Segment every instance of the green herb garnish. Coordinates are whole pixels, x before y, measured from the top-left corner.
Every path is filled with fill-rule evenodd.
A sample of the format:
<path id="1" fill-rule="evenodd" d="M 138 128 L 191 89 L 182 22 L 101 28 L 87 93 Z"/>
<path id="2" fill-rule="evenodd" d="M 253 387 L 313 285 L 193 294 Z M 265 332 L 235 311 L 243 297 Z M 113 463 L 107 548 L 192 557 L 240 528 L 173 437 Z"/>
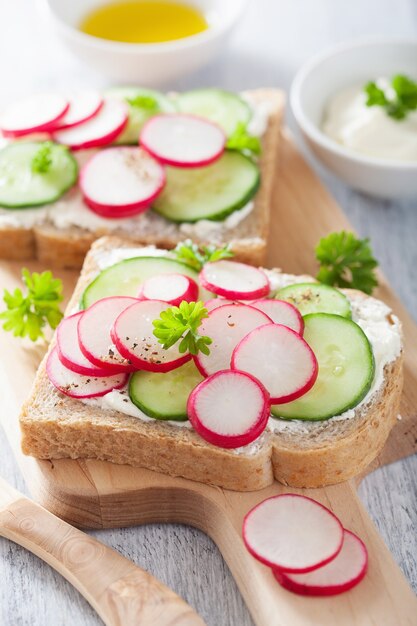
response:
<path id="1" fill-rule="evenodd" d="M 47 172 L 52 164 L 52 150 L 53 142 L 47 141 L 39 144 L 39 148 L 33 157 L 31 163 L 31 168 L 33 173 L 43 174 Z"/>
<path id="2" fill-rule="evenodd" d="M 398 74 L 391 79 L 391 85 L 393 92 L 393 97 L 389 95 L 373 81 L 367 83 L 364 88 L 367 97 L 366 106 L 380 106 L 385 108 L 387 115 L 397 120 L 402 120 L 406 118 L 409 112 L 417 109 L 417 83 L 405 75 Z"/>
<path id="3" fill-rule="evenodd" d="M 34 342 L 40 337 L 44 338 L 43 329 L 47 323 L 53 330 L 57 327 L 63 316 L 58 304 L 62 301 L 62 281 L 53 277 L 51 271 L 46 271 L 40 274 L 35 271 L 32 275 L 25 267 L 22 271 L 22 279 L 27 289 L 26 297 L 18 287 L 11 293 L 5 289 L 2 297 L 8 309 L 0 313 L 0 319 L 5 320 L 2 327 L 7 331 L 12 331 L 14 336 L 19 337 L 27 336 Z"/>
<path id="4" fill-rule="evenodd" d="M 130 98 L 125 98 L 130 106 L 137 108 L 144 109 L 151 112 L 155 112 L 159 110 L 159 104 L 157 100 L 152 96 L 143 94 L 139 94 L 134 97 Z"/>
<path id="5" fill-rule="evenodd" d="M 358 289 L 367 294 L 371 294 L 373 290 L 378 284 L 375 268 L 379 265 L 373 255 L 368 238 L 359 240 L 352 232 L 340 231 L 329 235 L 321 239 L 315 250 L 316 257 L 320 264 L 319 272 L 316 277 L 318 281 L 332 286 L 353 288 Z"/>
<path id="6" fill-rule="evenodd" d="M 200 351 L 207 356 L 210 352 L 208 347 L 212 342 L 211 338 L 204 336 L 199 336 L 197 330 L 201 324 L 202 320 L 208 317 L 208 312 L 202 301 L 192 302 L 182 301 L 178 307 L 174 306 L 167 309 L 161 312 L 160 318 L 153 321 L 154 329 L 153 333 L 158 340 L 163 346 L 164 349 L 168 349 L 179 341 L 180 343 L 178 348 L 180 353 L 189 352 L 194 355 Z"/>
<path id="7" fill-rule="evenodd" d="M 236 127 L 235 131 L 233 133 L 228 139 L 226 143 L 226 149 L 248 152 L 259 155 L 261 151 L 261 143 L 258 137 L 250 135 L 247 131 L 247 127 L 243 122 L 239 122 Z"/>
<path id="8" fill-rule="evenodd" d="M 230 249 L 229 244 L 221 248 L 217 248 L 213 245 L 203 246 L 200 248 L 189 239 L 188 239 L 183 242 L 180 242 L 173 251 L 177 259 L 194 268 L 195 270 L 200 271 L 205 263 L 217 261 L 221 259 L 230 258 L 234 256 L 234 254 Z"/>

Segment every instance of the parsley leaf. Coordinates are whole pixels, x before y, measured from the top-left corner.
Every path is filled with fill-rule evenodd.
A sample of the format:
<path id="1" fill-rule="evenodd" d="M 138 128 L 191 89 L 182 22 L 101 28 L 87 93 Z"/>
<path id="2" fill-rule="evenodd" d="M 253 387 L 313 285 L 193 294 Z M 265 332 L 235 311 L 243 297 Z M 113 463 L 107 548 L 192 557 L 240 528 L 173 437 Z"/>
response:
<path id="1" fill-rule="evenodd" d="M 134 97 L 130 98 L 125 98 L 130 106 L 137 108 L 144 109 L 151 112 L 155 112 L 159 111 L 159 104 L 157 100 L 152 96 L 143 94 L 139 94 Z"/>
<path id="2" fill-rule="evenodd" d="M 47 323 L 53 329 L 57 327 L 63 316 L 58 304 L 62 301 L 62 280 L 54 278 L 50 271 L 46 271 L 40 274 L 35 271 L 32 275 L 25 267 L 22 271 L 22 279 L 27 289 L 26 297 L 18 287 L 12 293 L 5 289 L 3 299 L 8 309 L 0 313 L 0 319 L 4 320 L 3 327 L 6 331 L 11 331 L 15 337 L 23 337 L 27 336 L 34 342 L 40 337 L 44 338 L 43 329 Z"/>
<path id="3" fill-rule="evenodd" d="M 197 271 L 201 270 L 205 263 L 217 261 L 221 259 L 234 257 L 234 253 L 230 249 L 229 244 L 221 248 L 217 248 L 213 245 L 199 247 L 189 239 L 188 239 L 183 242 L 180 242 L 173 251 L 177 259 L 192 267 Z"/>
<path id="4" fill-rule="evenodd" d="M 321 239 L 315 249 L 316 257 L 320 264 L 320 268 L 316 277 L 318 281 L 332 286 L 353 288 L 358 289 L 369 295 L 378 284 L 375 272 L 378 263 L 374 257 L 368 239 L 358 239 L 352 232 L 340 231 L 329 235 Z"/>
<path id="5" fill-rule="evenodd" d="M 51 154 L 53 143 L 49 141 L 40 143 L 39 149 L 33 157 L 31 163 L 31 168 L 33 173 L 43 174 L 47 172 L 52 164 L 52 156 Z"/>
<path id="6" fill-rule="evenodd" d="M 258 155 L 261 151 L 261 143 L 258 137 L 250 135 L 247 131 L 246 125 L 243 122 L 239 122 L 236 127 L 235 131 L 233 133 L 228 139 L 226 143 L 226 148 L 232 150 L 247 152 Z"/>
<path id="7" fill-rule="evenodd" d="M 365 85 L 364 90 L 367 96 L 366 106 L 380 106 L 385 108 L 387 115 L 397 120 L 401 120 L 405 119 L 410 111 L 417 109 L 417 83 L 405 75 L 398 74 L 393 77 L 391 81 L 391 85 L 394 95 L 388 94 L 374 82 L 369 82 Z"/>
<path id="8" fill-rule="evenodd" d="M 200 351 L 207 356 L 210 352 L 208 346 L 212 343 L 212 339 L 206 336 L 200 336 L 197 331 L 203 319 L 208 318 L 208 312 L 202 301 L 194 302 L 182 301 L 178 307 L 174 306 L 162 311 L 159 318 L 153 321 L 154 330 L 153 333 L 158 340 L 163 346 L 164 349 L 168 349 L 179 341 L 179 353 L 189 352 L 194 355 Z"/>

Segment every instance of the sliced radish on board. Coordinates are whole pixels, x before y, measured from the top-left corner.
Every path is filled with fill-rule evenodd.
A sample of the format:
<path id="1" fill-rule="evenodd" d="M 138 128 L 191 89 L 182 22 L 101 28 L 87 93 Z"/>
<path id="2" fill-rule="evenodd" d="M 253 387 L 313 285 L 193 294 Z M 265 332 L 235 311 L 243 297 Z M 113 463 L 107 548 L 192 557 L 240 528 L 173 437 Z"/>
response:
<path id="1" fill-rule="evenodd" d="M 103 99 L 99 92 L 91 90 L 86 90 L 72 94 L 68 96 L 69 108 L 65 114 L 57 123 L 55 128 L 60 130 L 72 127 L 87 121 L 96 115 L 102 106 L 103 102 Z"/>
<path id="2" fill-rule="evenodd" d="M 111 335 L 111 330 L 116 320 L 120 313 L 139 300 L 126 296 L 114 296 L 99 300 L 86 310 L 79 320 L 78 325 L 78 338 L 81 351 L 90 362 L 99 367 L 104 367 L 114 372 L 122 372 L 131 371 L 135 369 L 129 361 L 122 356 L 114 345 Z"/>
<path id="3" fill-rule="evenodd" d="M 175 273 L 171 274 L 162 274 L 151 277 L 144 281 L 141 286 L 139 291 L 138 298 L 142 300 L 158 300 L 166 302 L 171 306 L 177 306 L 183 301 L 192 302 L 196 302 L 198 298 L 199 288 L 196 282 L 191 278 L 182 274 Z"/>
<path id="4" fill-rule="evenodd" d="M 67 99 L 59 94 L 49 93 L 42 93 L 27 97 L 12 104 L 2 111 L 0 115 L 0 128 L 4 136 L 9 137 L 16 137 L 37 132 L 48 132 L 54 129 L 56 124 L 60 121 L 69 109 L 69 103 Z"/>
<path id="5" fill-rule="evenodd" d="M 297 308 L 291 304 L 282 300 L 268 299 L 263 299 L 252 302 L 250 305 L 266 313 L 274 323 L 284 325 L 292 329 L 302 336 L 304 328 L 304 322 L 301 314 Z"/>
<path id="6" fill-rule="evenodd" d="M 206 263 L 200 273 L 200 281 L 202 286 L 209 291 L 225 298 L 243 300 L 250 300 L 262 298 L 268 295 L 270 291 L 270 285 L 267 276 L 262 270 L 239 262 L 224 260 Z"/>
<path id="7" fill-rule="evenodd" d="M 225 448 L 234 448 L 246 445 L 258 438 L 266 428 L 269 415 L 269 395 L 263 386 L 251 376 L 243 372 L 225 370 L 216 373 L 202 381 L 190 394 L 187 406 L 187 413 L 190 421 L 195 430 L 207 441 L 217 446 Z"/>
<path id="8" fill-rule="evenodd" d="M 336 557 L 342 548 L 343 538 L 343 528 L 337 517 L 328 509 L 319 503 L 305 496 L 294 494 L 283 494 L 266 499 L 256 506 L 245 516 L 242 533 L 244 542 L 248 550 L 256 559 L 272 568 L 294 573 L 305 573 L 326 565 Z"/>
<path id="9" fill-rule="evenodd" d="M 78 374 L 68 369 L 60 360 L 56 347 L 49 354 L 46 365 L 46 370 L 51 383 L 60 391 L 66 395 L 76 398 L 90 398 L 104 395 L 114 389 L 122 388 L 127 382 L 127 374 L 121 373 L 105 377 L 89 376 Z"/>
<path id="10" fill-rule="evenodd" d="M 151 118 L 143 127 L 140 134 L 140 144 L 163 163 L 179 167 L 198 167 L 206 165 L 218 159 L 224 151 L 226 136 L 220 127 L 207 120 L 190 114 L 175 114 L 158 115 Z"/>
<path id="11" fill-rule="evenodd" d="M 65 318 L 61 321 L 57 329 L 57 333 L 56 337 L 57 341 L 56 349 L 60 360 L 67 368 L 74 372 L 88 376 L 108 376 L 112 374 L 108 368 L 94 366 L 86 357 L 80 349 L 78 338 L 78 324 L 80 319 L 85 313 L 81 311 Z"/>
<path id="12" fill-rule="evenodd" d="M 288 402 L 302 396 L 313 386 L 318 374 L 318 365 L 317 360 L 312 350 L 305 340 L 297 333 L 288 327 L 278 324 L 269 324 L 253 330 L 243 338 L 234 350 L 231 360 L 231 368 L 244 371 L 253 375 L 262 382 L 270 394 L 272 403 L 278 404 Z"/>
<path id="13" fill-rule="evenodd" d="M 239 304 L 239 302 L 229 299 L 219 297 L 217 298 L 213 298 L 205 302 L 205 308 L 209 311 L 211 311 L 222 306 L 229 305 Z"/>
<path id="14" fill-rule="evenodd" d="M 209 347 L 211 353 L 207 356 L 200 352 L 195 357 L 195 361 L 199 370 L 204 376 L 208 376 L 218 371 L 229 368 L 232 354 L 234 349 L 243 338 L 251 331 L 260 326 L 271 323 L 270 318 L 263 312 L 250 306 L 239 304 L 232 304 L 219 307 L 209 312 L 209 317 L 203 320 L 198 330 L 200 335 L 212 338 L 212 343 Z M 265 359 L 268 352 L 263 355 Z"/>
<path id="15" fill-rule="evenodd" d="M 105 99 L 99 111 L 95 116 L 84 122 L 70 128 L 59 130 L 53 133 L 54 140 L 69 147 L 74 150 L 98 147 L 110 144 L 121 133 L 128 121 L 128 110 L 127 106 L 123 101 L 114 99 Z"/>
<path id="16" fill-rule="evenodd" d="M 113 147 L 101 151 L 94 155 L 84 166 L 80 174 L 80 187 L 87 205 L 95 212 L 105 217 L 112 218 L 128 217 L 139 213 L 147 209 L 163 188 L 165 183 L 165 175 L 164 168 L 150 155 L 145 151 L 137 147 Z"/>
<path id="17" fill-rule="evenodd" d="M 291 591 L 301 595 L 320 596 L 328 596 L 340 594 L 351 589 L 359 583 L 365 576 L 368 564 L 368 555 L 366 547 L 362 540 L 353 533 L 345 529 L 343 537 L 343 544 L 341 550 L 334 559 L 322 567 L 308 573 L 300 574 L 294 574 L 273 570 L 274 576 L 282 586 Z"/>
<path id="18" fill-rule="evenodd" d="M 112 330 L 112 337 L 119 352 L 138 369 L 159 372 L 167 372 L 179 367 L 192 358 L 189 353 L 184 354 L 179 352 L 178 346 L 174 345 L 168 349 L 164 349 L 153 333 L 154 327 L 152 322 L 160 317 L 160 313 L 171 306 L 165 302 L 154 300 L 141 300 L 130 306 L 118 316 Z"/>

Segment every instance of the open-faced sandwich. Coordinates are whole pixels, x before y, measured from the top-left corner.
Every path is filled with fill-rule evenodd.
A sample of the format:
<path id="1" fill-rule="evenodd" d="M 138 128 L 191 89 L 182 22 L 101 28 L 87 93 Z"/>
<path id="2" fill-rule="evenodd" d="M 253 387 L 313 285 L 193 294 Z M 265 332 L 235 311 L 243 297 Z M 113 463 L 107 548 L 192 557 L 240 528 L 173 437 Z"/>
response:
<path id="1" fill-rule="evenodd" d="M 0 258 L 25 260 L 36 257 L 51 267 L 81 267 L 85 254 L 94 240 L 104 234 L 127 237 L 141 244 L 172 248 L 187 236 L 201 244 L 230 242 L 236 257 L 245 262 L 258 265 L 264 262 L 269 219 L 269 202 L 277 159 L 280 122 L 283 110 L 283 94 L 275 89 L 262 89 L 235 94 L 217 89 L 204 89 L 178 94 L 164 94 L 151 90 L 131 87 L 112 89 L 103 95 L 91 91 L 74 94 L 70 99 L 51 93 L 34 96 L 13 104 L 0 115 L 0 128 L 5 144 L 0 151 Z"/>
<path id="2" fill-rule="evenodd" d="M 30 397 L 22 409 L 21 420 L 23 452 L 41 459 L 94 458 L 147 468 L 237 490 L 256 490 L 276 480 L 297 487 L 316 487 L 345 480 L 361 472 L 377 456 L 397 418 L 402 382 L 402 343 L 400 322 L 384 303 L 357 291 L 336 289 L 313 281 L 312 277 L 283 274 L 278 270 L 261 270 L 230 259 L 226 250 L 203 255 L 189 242 L 170 252 L 152 247 L 139 248 L 116 238 L 104 237 L 92 246 L 65 316 L 40 367 Z"/>

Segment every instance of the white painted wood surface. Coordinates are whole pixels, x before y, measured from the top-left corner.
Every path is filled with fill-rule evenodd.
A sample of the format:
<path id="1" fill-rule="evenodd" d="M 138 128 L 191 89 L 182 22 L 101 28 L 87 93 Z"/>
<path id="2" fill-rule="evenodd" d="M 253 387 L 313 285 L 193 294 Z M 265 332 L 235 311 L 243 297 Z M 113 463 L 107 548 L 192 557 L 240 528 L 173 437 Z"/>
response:
<path id="1" fill-rule="evenodd" d="M 228 56 L 213 64 L 195 76 L 169 87 L 186 88 L 199 85 L 214 84 L 235 89 L 270 85 L 288 88 L 295 71 L 303 61 L 327 46 L 354 37 L 373 35 L 417 37 L 417 3 L 412 0 L 301 0 L 253 0 L 235 35 Z M 198 610 L 209 626 L 250 626 L 252 622 L 227 568 L 213 543 L 198 530 L 174 525 L 153 525 L 145 527 L 95 532 L 95 536 L 151 572 L 171 587 Z M 34 89 L 106 84 L 105 80 L 83 67 L 59 45 L 42 20 L 34 0 L 0 0 L 0 99 L 8 99 Z M 92 626 L 102 623 L 91 608 L 69 584 L 39 560 L 18 547 L 0 538 L 0 625 L 5 626 L 74 626 Z M 359 232 L 370 237 L 385 274 L 417 321 L 417 201 L 400 203 L 376 201 L 353 192 L 314 164 Z M 417 455 L 377 471 L 366 479 L 360 488 L 360 494 L 394 556 L 417 591 Z M 26 490 L 4 436 L 0 432 L 0 474 L 20 490 Z"/>

